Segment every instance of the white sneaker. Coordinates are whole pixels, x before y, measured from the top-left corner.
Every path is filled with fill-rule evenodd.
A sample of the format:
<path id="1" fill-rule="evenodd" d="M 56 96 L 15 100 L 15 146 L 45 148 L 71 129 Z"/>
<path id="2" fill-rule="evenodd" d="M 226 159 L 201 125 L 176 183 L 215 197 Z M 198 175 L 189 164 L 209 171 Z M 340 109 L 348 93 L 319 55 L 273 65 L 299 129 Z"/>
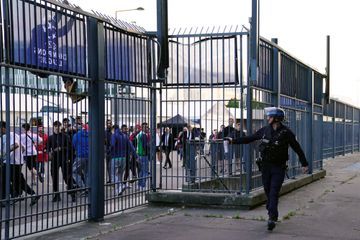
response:
<path id="1" fill-rule="evenodd" d="M 120 188 L 118 192 L 118 197 L 119 195 L 120 197 L 125 190 L 125 188 Z"/>

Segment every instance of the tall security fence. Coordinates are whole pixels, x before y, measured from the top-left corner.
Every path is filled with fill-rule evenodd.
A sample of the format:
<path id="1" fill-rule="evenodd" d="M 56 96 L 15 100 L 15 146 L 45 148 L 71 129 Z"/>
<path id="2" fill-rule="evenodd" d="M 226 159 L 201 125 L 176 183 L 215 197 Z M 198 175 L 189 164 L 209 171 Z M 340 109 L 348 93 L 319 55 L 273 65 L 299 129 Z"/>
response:
<path id="1" fill-rule="evenodd" d="M 139 27 L 96 13 L 87 13 L 65 1 L 3 0 L 1 4 L 1 120 L 1 210 L 0 215 L 1 239 L 11 239 L 87 220 L 100 220 L 106 215 L 146 204 L 145 196 L 151 187 L 151 175 L 150 156 L 151 144 L 149 127 L 151 123 L 151 81 L 154 75 L 155 42 Z M 125 154 L 119 151 L 121 147 L 127 150 Z M 135 152 L 128 152 L 131 148 Z"/>
<path id="2" fill-rule="evenodd" d="M 334 99 L 331 99 L 330 103 L 324 107 L 323 138 L 323 158 L 333 158 L 340 155 L 344 155 L 348 153 L 352 153 L 360 151 L 360 132 L 359 128 L 360 112 L 359 108 Z"/>
<path id="3" fill-rule="evenodd" d="M 261 38 L 259 52 L 259 80 L 255 83 L 251 83 L 248 78 L 248 32 L 235 28 L 219 29 L 175 30 L 169 39 L 170 64 L 167 80 L 161 87 L 160 98 L 161 102 L 159 132 L 166 127 L 171 131 L 176 150 L 162 156 L 164 168 L 160 170 L 160 189 L 211 192 L 232 192 L 246 194 L 262 186 L 261 176 L 255 163 L 258 156 L 258 144 L 252 144 L 250 146 L 232 145 L 222 139 L 229 136 L 234 138 L 253 133 L 266 124 L 263 109 L 269 106 L 279 106 L 286 110 L 286 123 L 294 132 L 303 148 L 310 165 L 311 172 L 322 168 L 322 150 L 316 147 L 322 144 L 322 98 L 323 75 L 314 69 L 292 56 L 272 42 Z M 301 174 L 300 166 L 294 153 L 290 151 L 290 159 L 288 163 L 288 177 L 293 178 Z"/>
<path id="4" fill-rule="evenodd" d="M 232 145 L 224 137 L 236 138 L 251 134 L 266 124 L 263 109 L 269 106 L 280 106 L 286 110 L 286 124 L 292 129 L 304 149 L 312 173 L 322 168 L 322 159 L 360 150 L 359 109 L 336 100 L 323 104 L 323 74 L 281 49 L 275 42 L 260 38 L 258 78 L 255 83 L 249 80 L 249 31 L 242 27 L 176 29 L 169 33 L 169 68 L 165 79 L 157 79 L 157 73 L 160 54 L 156 37 L 140 27 L 97 13 L 88 13 L 64 0 L 1 0 L 0 60 L 1 152 L 1 207 L 0 217 L 1 239 L 17 238 L 83 221 L 98 221 L 108 215 L 147 204 L 146 196 L 151 191 L 166 190 L 248 194 L 262 186 L 260 175 L 256 163 L 259 145 Z M 288 177 L 295 178 L 301 174 L 296 154 L 289 150 Z"/>

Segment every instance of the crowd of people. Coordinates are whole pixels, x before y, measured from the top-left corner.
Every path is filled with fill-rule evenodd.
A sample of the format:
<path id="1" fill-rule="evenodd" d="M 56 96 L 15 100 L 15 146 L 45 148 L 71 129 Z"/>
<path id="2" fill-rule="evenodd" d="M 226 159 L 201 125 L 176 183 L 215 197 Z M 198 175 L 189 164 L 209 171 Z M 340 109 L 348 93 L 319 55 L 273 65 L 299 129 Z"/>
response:
<path id="1" fill-rule="evenodd" d="M 77 117 L 73 125 L 67 117 L 62 122 L 58 121 L 53 122 L 51 134 L 47 135 L 40 121 L 34 130 L 28 123 L 23 124 L 21 134 L 13 132 L 7 138 L 6 131 L 6 122 L 1 122 L 1 134 L 2 184 L 1 197 L 5 200 L 6 169 L 5 165 L 7 157 L 10 157 L 10 193 L 12 197 L 17 198 L 22 196 L 23 192 L 32 195 L 30 204 L 35 205 L 39 199 L 32 187 L 37 184 L 44 182 L 45 174 L 45 163 L 49 162 L 50 173 L 52 182 L 53 197 L 52 202 L 61 202 L 61 195 L 59 191 L 59 179 L 61 170 L 62 179 L 65 184 L 72 201 L 75 202 L 79 192 L 81 196 L 87 196 L 89 184 L 89 124 L 84 124 L 81 117 Z M 113 124 L 111 120 L 107 120 L 106 125 L 104 142 L 107 184 L 115 185 L 116 195 L 122 195 L 125 190 L 131 187 L 129 183 L 137 182 L 137 187 L 141 190 L 145 189 L 149 171 L 150 145 L 150 133 L 148 124 L 145 122 L 129 128 L 125 124 L 121 126 Z M 177 151 L 182 161 L 182 166 L 187 169 L 192 169 L 190 165 L 195 155 L 189 156 L 188 142 L 192 140 L 200 140 L 198 146 L 201 155 L 205 155 L 205 143 L 207 136 L 203 128 L 199 129 L 188 126 L 182 129 L 177 136 L 173 136 L 172 129 L 165 127 L 162 132 L 159 127 L 156 132 L 156 157 L 158 164 L 163 164 L 163 169 L 170 169 L 174 166 L 170 155 L 173 150 Z M 229 137 L 235 139 L 244 135 L 240 130 L 239 122 L 234 126 L 234 120 L 230 117 L 228 126 L 221 125 L 219 132 L 215 128 L 208 139 L 210 143 Z M 235 152 L 236 164 L 240 166 L 240 157 L 235 149 L 222 140 L 223 147 L 215 148 L 212 143 L 208 153 L 218 160 L 228 159 L 230 164 Z M 27 179 L 28 174 L 22 174 L 22 167 L 25 163 L 31 177 Z M 10 153 L 7 155 L 7 140 L 10 145 Z M 165 157 L 163 162 L 163 152 Z"/>
<path id="2" fill-rule="evenodd" d="M 189 163 L 193 162 L 195 157 L 193 151 L 189 151 L 188 147 L 194 147 L 199 150 L 200 155 L 207 156 L 211 156 L 212 160 L 212 164 L 217 166 L 217 170 L 221 173 L 227 172 L 232 175 L 232 160 L 235 158 L 236 169 L 240 169 L 241 165 L 241 155 L 240 146 L 233 146 L 229 144 L 229 142 L 223 139 L 229 138 L 236 139 L 246 134 L 241 129 L 240 123 L 235 123 L 234 118 L 229 118 L 229 122 L 227 126 L 221 125 L 219 130 L 213 129 L 207 140 L 207 135 L 203 128 L 195 128 L 190 125 L 187 126 L 182 129 L 175 140 L 175 147 L 181 160 L 183 160 L 182 167 L 189 168 Z M 209 147 L 209 151 L 205 152 L 205 143 L 208 139 Z M 224 169 L 224 161 L 228 161 L 229 169 Z M 193 145 L 189 144 L 193 140 Z"/>
<path id="3" fill-rule="evenodd" d="M 62 123 L 58 121 L 53 122 L 51 134 L 46 133 L 40 121 L 34 130 L 29 123 L 24 123 L 20 134 L 12 131 L 7 135 L 7 124 L 3 120 L 0 124 L 1 134 L 0 152 L 1 156 L 1 199 L 6 199 L 6 178 L 7 162 L 10 167 L 10 177 L 8 181 L 10 188 L 9 194 L 13 198 L 21 200 L 25 199 L 30 195 L 31 200 L 30 205 L 35 205 L 41 197 L 35 193 L 33 187 L 44 182 L 45 174 L 45 163 L 49 161 L 49 171 L 51 176 L 53 196 L 52 202 L 61 202 L 61 195 L 59 189 L 59 183 L 60 171 L 68 193 L 72 201 L 76 202 L 77 195 L 87 196 L 89 184 L 89 124 L 83 124 L 81 117 L 77 117 L 75 123 L 71 124 L 68 118 L 63 119 Z M 115 186 L 116 195 L 122 195 L 125 189 L 129 188 L 127 182 L 138 182 L 138 189 L 143 190 L 146 186 L 146 182 L 149 172 L 150 136 L 148 124 L 144 123 L 129 129 L 126 125 L 122 125 L 112 124 L 111 120 L 107 120 L 105 140 L 104 141 L 106 160 L 107 183 Z M 23 165 L 28 169 L 23 173 Z M 23 191 L 27 194 L 23 198 Z M 9 149 L 6 144 L 10 144 Z"/>

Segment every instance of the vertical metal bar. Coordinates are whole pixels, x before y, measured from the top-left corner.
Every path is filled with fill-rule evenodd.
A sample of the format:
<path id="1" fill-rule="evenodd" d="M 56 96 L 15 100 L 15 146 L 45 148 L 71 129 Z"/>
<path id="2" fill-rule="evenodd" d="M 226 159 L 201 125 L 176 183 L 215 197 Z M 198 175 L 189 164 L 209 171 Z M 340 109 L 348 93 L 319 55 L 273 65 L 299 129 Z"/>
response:
<path id="1" fill-rule="evenodd" d="M 343 137 L 343 156 L 345 156 L 346 150 L 346 136 L 347 138 L 346 129 L 346 115 L 347 107 L 344 103 L 343 106 L 344 114 L 343 125 L 344 123 L 343 130 L 343 134 L 344 132 Z"/>
<path id="2" fill-rule="evenodd" d="M 90 56 L 88 60 L 89 68 L 89 76 L 91 79 L 89 91 L 90 92 L 89 101 L 89 111 L 90 133 L 89 144 L 90 142 L 89 176 L 91 176 L 90 181 L 90 195 L 89 220 L 96 221 L 102 220 L 104 215 L 104 149 L 103 145 L 104 133 L 104 101 L 105 103 L 104 94 L 105 62 L 104 49 L 104 27 L 102 22 L 98 22 L 95 18 L 88 18 L 88 39 L 92 39 L 88 43 L 88 51 Z"/>
<path id="3" fill-rule="evenodd" d="M 248 137 L 252 134 L 252 107 L 251 103 L 252 99 L 252 90 L 251 86 L 252 82 L 250 75 L 248 75 L 247 88 L 246 106 L 247 110 L 247 123 L 246 121 Z M 246 145 L 246 173 L 246 194 L 249 194 L 252 188 L 252 161 L 253 157 L 252 150 L 252 146 L 249 144 L 250 145 Z"/>
<path id="4" fill-rule="evenodd" d="M 280 107 L 280 91 L 281 83 L 280 79 L 281 73 L 281 67 L 280 69 L 281 63 L 281 56 L 277 47 L 275 46 L 273 46 L 273 61 L 272 68 L 273 72 L 272 76 L 273 80 L 273 92 L 274 90 L 273 97 L 273 104 L 278 107 Z M 276 44 L 278 44 L 278 39 L 274 38 L 271 41 L 275 43 Z"/>
<path id="5" fill-rule="evenodd" d="M 357 110 L 358 114 L 358 127 L 357 125 L 358 131 L 358 152 L 360 152 L 360 109 L 357 109 L 358 111 Z"/>
<path id="6" fill-rule="evenodd" d="M 327 43 L 326 60 L 326 84 L 325 97 L 325 101 L 327 104 L 330 103 L 330 37 L 331 36 L 327 35 Z"/>
<path id="7" fill-rule="evenodd" d="M 337 101 L 333 100 L 333 105 L 334 103 L 333 110 L 333 158 L 335 158 L 336 152 L 335 154 L 336 144 L 336 102 Z"/>
<path id="8" fill-rule="evenodd" d="M 354 134 L 355 136 L 354 132 L 355 134 L 354 129 L 354 107 L 352 107 L 352 142 L 351 140 L 352 144 L 352 149 L 351 151 L 353 155 L 354 152 L 355 137 Z"/>
<path id="9" fill-rule="evenodd" d="M 255 83 L 258 79 L 258 67 L 259 41 L 259 0 L 252 0 L 252 15 L 251 19 L 250 40 L 250 82 Z"/>
<path id="10" fill-rule="evenodd" d="M 244 119 L 243 112 L 244 110 L 243 93 L 244 95 L 243 76 L 243 60 L 244 62 L 243 55 L 243 37 L 244 36 L 240 35 L 240 81 L 240 134 L 242 135 L 244 131 L 244 125 L 243 127 Z M 243 191 L 243 151 L 243 145 L 240 145 L 240 193 L 244 192 Z"/>
<path id="11" fill-rule="evenodd" d="M 6 137 L 6 149 L 5 184 L 6 203 L 5 204 L 5 239 L 9 239 L 10 235 L 10 150 L 10 137 L 9 139 L 10 133 L 10 89 L 9 85 L 10 83 L 10 79 L 9 68 L 5 67 L 5 110 L 6 114 L 5 119 L 7 125 L 6 130 L 6 135 L 9 137 Z M 4 56 L 4 61 L 9 64 L 10 58 L 10 32 L 9 25 L 10 21 L 9 16 L 8 1 L 6 0 L 2 0 L 3 33 L 3 40 L 4 48 L 3 46 Z"/>
<path id="12" fill-rule="evenodd" d="M 10 79 L 9 68 L 5 66 L 5 104 L 6 118 L 5 116 L 7 126 L 6 127 L 6 150 L 5 148 L 6 154 L 6 164 L 5 168 L 6 172 L 5 177 L 6 178 L 5 183 L 6 202 L 5 209 L 5 239 L 9 239 L 10 221 L 10 86 L 9 88 L 10 83 Z"/>
<path id="13" fill-rule="evenodd" d="M 168 4 L 167 0 L 157 0 L 157 34 L 158 40 L 160 44 L 159 49 L 160 49 L 159 53 L 160 63 L 159 61 L 158 73 L 158 77 L 161 79 L 165 79 L 166 75 L 166 70 L 169 66 L 168 51 Z"/>
<path id="14" fill-rule="evenodd" d="M 157 168 L 156 163 L 156 117 L 157 114 L 156 109 L 157 102 L 156 95 L 156 81 L 153 81 L 151 71 L 151 39 L 147 39 L 147 76 L 148 82 L 149 80 L 151 84 L 150 95 L 151 99 L 150 124 L 151 137 L 150 146 L 150 162 L 152 165 L 152 179 L 151 188 L 154 193 L 156 190 L 156 182 L 157 178 L 156 171 Z M 165 76 L 166 78 L 166 73 Z"/>
<path id="15" fill-rule="evenodd" d="M 314 73 L 311 69 L 308 72 L 308 79 L 310 80 L 308 90 L 310 94 L 309 101 L 309 118 L 307 132 L 308 130 L 308 141 L 306 141 L 308 145 L 307 151 L 307 155 L 309 164 L 309 173 L 312 173 L 313 171 L 314 156 L 313 152 L 314 146 L 314 142 L 315 134 L 313 130 L 314 129 L 313 124 L 314 126 Z"/>

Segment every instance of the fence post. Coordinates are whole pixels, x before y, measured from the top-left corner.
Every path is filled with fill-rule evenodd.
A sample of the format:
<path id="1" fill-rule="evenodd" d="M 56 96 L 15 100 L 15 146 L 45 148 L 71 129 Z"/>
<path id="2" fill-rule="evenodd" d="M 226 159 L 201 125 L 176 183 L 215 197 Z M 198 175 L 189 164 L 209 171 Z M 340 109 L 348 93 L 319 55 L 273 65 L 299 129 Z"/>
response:
<path id="1" fill-rule="evenodd" d="M 253 154 L 252 149 L 253 149 L 251 144 L 244 145 L 246 150 L 245 152 L 246 172 L 246 194 L 249 194 L 252 188 L 252 170 Z M 247 92 L 246 101 L 247 117 L 246 126 L 247 130 L 247 134 L 249 137 L 252 133 L 252 103 L 251 105 L 252 99 L 252 92 L 251 81 L 250 76 L 248 76 Z"/>
<path id="2" fill-rule="evenodd" d="M 277 47 L 274 46 L 273 49 L 273 86 L 274 96 L 273 101 L 275 106 L 280 107 L 280 103 L 281 83 L 280 78 L 281 80 L 281 56 Z M 274 38 L 271 41 L 275 43 L 276 44 L 278 44 L 278 39 Z"/>
<path id="3" fill-rule="evenodd" d="M 10 239 L 10 211 L 11 213 L 10 204 L 10 173 L 11 175 L 10 168 L 10 138 L 6 136 L 6 157 L 5 155 L 6 160 L 5 169 L 5 189 L 2 189 L 3 192 L 5 190 L 6 199 L 5 208 L 5 229 L 4 233 L 5 239 Z M 5 0 L 1 2 L 3 8 L 1 14 L 3 18 L 3 47 L 2 45 L 4 56 L 4 62 L 9 64 L 10 60 L 10 18 L 8 13 L 9 9 L 8 1 Z M 9 68 L 5 66 L 5 74 L 4 78 L 5 88 L 5 120 L 7 125 L 6 128 L 6 135 L 10 137 L 10 130 L 11 126 L 10 121 L 11 121 L 10 116 L 10 75 Z M 0 237 L 2 234 L 0 231 Z"/>
<path id="4" fill-rule="evenodd" d="M 346 150 L 346 139 L 347 135 L 346 130 L 347 130 L 346 125 L 346 118 L 347 108 L 345 104 L 343 104 L 344 108 L 344 115 L 343 124 L 344 122 L 343 130 L 343 134 L 344 132 L 343 137 L 343 156 L 345 156 Z"/>
<path id="5" fill-rule="evenodd" d="M 352 155 L 354 152 L 355 136 L 354 135 L 355 131 L 354 133 L 354 107 L 352 107 Z"/>
<path id="6" fill-rule="evenodd" d="M 309 173 L 312 173 L 313 171 L 313 166 L 314 156 L 313 151 L 314 135 L 313 128 L 314 120 L 313 122 L 314 114 L 314 75 L 313 71 L 310 70 L 308 73 L 310 79 L 309 90 L 310 95 L 309 98 L 309 108 L 310 106 L 309 112 L 309 116 L 308 137 L 309 141 L 308 142 L 307 155 L 309 159 Z"/>
<path id="7" fill-rule="evenodd" d="M 336 144 L 336 101 L 333 100 L 334 105 L 333 118 L 333 158 L 335 158 L 336 152 L 335 154 Z"/>
<path id="8" fill-rule="evenodd" d="M 89 220 L 94 221 L 99 221 L 103 220 L 104 214 L 104 140 L 105 122 L 104 117 L 105 101 L 104 97 L 105 61 L 104 28 L 103 23 L 93 18 L 89 17 L 87 20 L 88 50 L 88 62 L 89 76 L 91 80 L 89 91 L 89 111 L 90 133 L 90 152 L 89 159 L 90 163 L 89 167 L 90 177 L 90 191 Z"/>
<path id="9" fill-rule="evenodd" d="M 359 113 L 358 120 L 358 152 L 360 152 L 360 111 L 359 108 L 357 112 Z"/>
<path id="10" fill-rule="evenodd" d="M 156 95 L 156 79 L 153 79 L 152 70 L 152 59 L 151 53 L 152 53 L 151 49 L 152 47 L 151 40 L 149 37 L 147 40 L 147 74 L 148 80 L 151 84 L 150 89 L 150 94 L 151 100 L 150 107 L 151 105 L 150 116 L 150 129 L 151 133 L 150 150 L 150 159 L 151 169 L 151 189 L 154 193 L 156 190 L 156 183 L 157 177 L 156 170 L 157 172 L 156 153 L 156 127 L 157 129 L 156 123 L 157 117 L 156 106 L 157 102 Z M 166 79 L 166 75 L 164 72 L 164 76 Z"/>

